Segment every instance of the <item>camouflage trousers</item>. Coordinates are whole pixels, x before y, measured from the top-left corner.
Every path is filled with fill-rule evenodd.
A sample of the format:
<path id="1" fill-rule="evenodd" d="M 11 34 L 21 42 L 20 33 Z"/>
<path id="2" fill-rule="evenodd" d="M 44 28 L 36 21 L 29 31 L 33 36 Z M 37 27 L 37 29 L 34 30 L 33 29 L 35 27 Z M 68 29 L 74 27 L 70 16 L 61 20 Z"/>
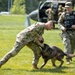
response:
<path id="1" fill-rule="evenodd" d="M 66 31 L 68 32 L 64 32 L 63 35 L 63 42 L 65 49 L 65 53 L 69 53 L 68 54 L 72 53 L 73 54 L 75 50 L 75 31 Z"/>
<path id="2" fill-rule="evenodd" d="M 12 50 L 7 53 L 0 61 L 0 66 L 1 66 L 7 62 L 11 57 L 13 57 L 19 53 L 19 52 L 25 45 L 23 42 L 16 42 Z M 41 48 L 35 43 L 33 42 L 31 42 L 27 44 L 27 45 L 31 50 L 32 48 L 32 50 L 34 54 L 34 55 L 33 59 L 32 64 L 37 65 L 40 57 L 41 56 L 40 51 L 41 53 Z"/>

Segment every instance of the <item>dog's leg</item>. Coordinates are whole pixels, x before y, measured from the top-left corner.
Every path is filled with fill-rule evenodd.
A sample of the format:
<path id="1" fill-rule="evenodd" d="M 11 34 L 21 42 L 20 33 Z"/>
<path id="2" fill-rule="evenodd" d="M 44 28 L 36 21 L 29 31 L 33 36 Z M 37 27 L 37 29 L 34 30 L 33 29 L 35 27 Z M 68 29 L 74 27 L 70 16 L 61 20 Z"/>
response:
<path id="1" fill-rule="evenodd" d="M 51 59 L 52 65 L 52 66 L 56 67 L 55 63 L 56 59 L 55 58 Z"/>
<path id="2" fill-rule="evenodd" d="M 65 62 L 61 59 L 59 60 L 57 60 L 61 62 L 59 66 L 60 68 L 63 64 Z"/>
<path id="3" fill-rule="evenodd" d="M 44 59 L 44 62 L 40 68 L 41 69 L 45 66 L 48 60 L 49 59 Z"/>

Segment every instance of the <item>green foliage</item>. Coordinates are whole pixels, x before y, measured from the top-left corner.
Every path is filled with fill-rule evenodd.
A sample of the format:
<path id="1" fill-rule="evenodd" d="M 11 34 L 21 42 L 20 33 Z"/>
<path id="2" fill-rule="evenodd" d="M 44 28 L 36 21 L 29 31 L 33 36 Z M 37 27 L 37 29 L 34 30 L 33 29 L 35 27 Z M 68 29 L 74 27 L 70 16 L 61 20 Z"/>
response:
<path id="1" fill-rule="evenodd" d="M 29 1 L 31 0 L 26 0 L 25 4 L 26 8 L 26 13 L 28 13 L 28 14 L 32 11 L 38 8 L 39 1 L 37 0 L 33 0 Z M 35 6 L 34 7 L 34 5 L 35 5 Z"/>
<path id="2" fill-rule="evenodd" d="M 35 70 L 31 68 L 32 64 L 33 53 L 32 52 L 29 48 L 25 46 L 16 56 L 12 58 L 4 65 L 0 68 L 0 75 L 75 75 L 75 58 L 73 58 L 73 62 L 72 60 L 70 65 L 67 65 L 65 64 L 66 62 L 64 57 L 63 61 L 64 59 L 64 63 L 62 67 L 61 68 L 55 67 L 54 68 L 49 60 L 48 62 L 44 68 L 40 70 L 39 68 L 39 70 Z M 24 22 L 25 18 L 24 15 L 6 15 L 8 16 L 4 15 L 6 16 L 0 16 L 0 59 L 9 51 L 11 50 L 14 44 L 16 39 L 16 35 L 22 30 L 24 29 Z M 43 36 L 45 40 L 45 43 L 49 44 L 51 46 L 55 45 L 62 49 L 63 51 L 64 45 L 63 47 L 62 41 L 58 34 L 61 32 L 59 29 L 55 29 L 50 31 L 45 31 Z M 38 67 L 40 67 L 43 62 L 42 58 L 40 58 L 40 60 L 38 64 Z M 56 64 L 59 65 L 59 63 L 57 60 Z M 33 20 L 32 22 L 34 22 Z"/>
<path id="3" fill-rule="evenodd" d="M 14 0 L 13 7 L 11 8 L 11 12 L 14 14 L 25 14 L 25 0 Z"/>
<path id="4" fill-rule="evenodd" d="M 44 0 L 25 0 L 26 12 L 28 14 L 34 10 L 38 9 L 39 2 L 42 1 L 46 1 Z"/>
<path id="5" fill-rule="evenodd" d="M 0 11 L 7 11 L 8 5 L 8 0 L 0 0 Z"/>

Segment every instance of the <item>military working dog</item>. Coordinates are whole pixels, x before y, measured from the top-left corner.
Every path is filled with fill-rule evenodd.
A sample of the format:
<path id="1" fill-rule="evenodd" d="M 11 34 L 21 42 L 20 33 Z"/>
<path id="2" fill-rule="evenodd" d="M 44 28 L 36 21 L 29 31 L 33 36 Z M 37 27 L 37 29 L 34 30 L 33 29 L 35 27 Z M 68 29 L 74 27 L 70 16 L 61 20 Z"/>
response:
<path id="1" fill-rule="evenodd" d="M 66 54 L 59 48 L 55 46 L 50 47 L 50 46 L 46 44 L 45 43 L 43 48 L 42 46 L 42 50 L 41 53 L 42 57 L 44 60 L 44 62 L 40 68 L 41 69 L 45 66 L 48 60 L 51 59 L 52 65 L 56 67 L 55 61 L 57 60 L 61 62 L 59 66 L 60 67 L 63 65 L 64 61 L 63 60 L 64 56 L 66 56 L 70 58 L 71 59 L 73 57 L 75 57 L 75 54 Z"/>

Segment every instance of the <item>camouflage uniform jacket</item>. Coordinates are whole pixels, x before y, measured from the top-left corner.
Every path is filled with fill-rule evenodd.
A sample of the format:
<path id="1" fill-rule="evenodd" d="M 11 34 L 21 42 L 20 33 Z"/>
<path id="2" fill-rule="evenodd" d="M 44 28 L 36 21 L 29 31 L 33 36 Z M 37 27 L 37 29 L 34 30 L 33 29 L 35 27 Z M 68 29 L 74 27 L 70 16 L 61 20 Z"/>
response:
<path id="1" fill-rule="evenodd" d="M 47 15 L 49 20 L 54 20 L 54 14 L 55 14 L 53 10 L 50 8 L 46 10 L 46 15 Z"/>
<path id="2" fill-rule="evenodd" d="M 58 14 L 60 12 L 64 12 L 65 10 L 65 8 L 63 6 L 62 8 L 58 8 Z"/>
<path id="3" fill-rule="evenodd" d="M 62 29 L 60 28 L 64 27 L 64 22 L 63 22 L 65 18 L 65 12 L 63 12 L 60 17 L 58 21 L 59 28 Z"/>
<path id="4" fill-rule="evenodd" d="M 67 13 L 68 16 L 70 14 L 68 12 L 64 12 L 63 12 L 60 17 L 58 21 L 59 28 L 62 29 L 60 28 L 65 27 L 64 23 L 66 16 L 65 18 L 66 14 Z M 75 15 L 75 12 L 73 10 L 73 14 Z M 74 17 L 73 15 L 69 17 Z"/>
<path id="5" fill-rule="evenodd" d="M 24 42 L 26 45 L 28 42 L 35 41 L 35 39 L 40 37 L 40 35 L 41 37 L 44 32 L 44 25 L 46 24 L 38 22 L 34 24 L 23 30 L 17 35 L 16 41 L 19 42 Z"/>

